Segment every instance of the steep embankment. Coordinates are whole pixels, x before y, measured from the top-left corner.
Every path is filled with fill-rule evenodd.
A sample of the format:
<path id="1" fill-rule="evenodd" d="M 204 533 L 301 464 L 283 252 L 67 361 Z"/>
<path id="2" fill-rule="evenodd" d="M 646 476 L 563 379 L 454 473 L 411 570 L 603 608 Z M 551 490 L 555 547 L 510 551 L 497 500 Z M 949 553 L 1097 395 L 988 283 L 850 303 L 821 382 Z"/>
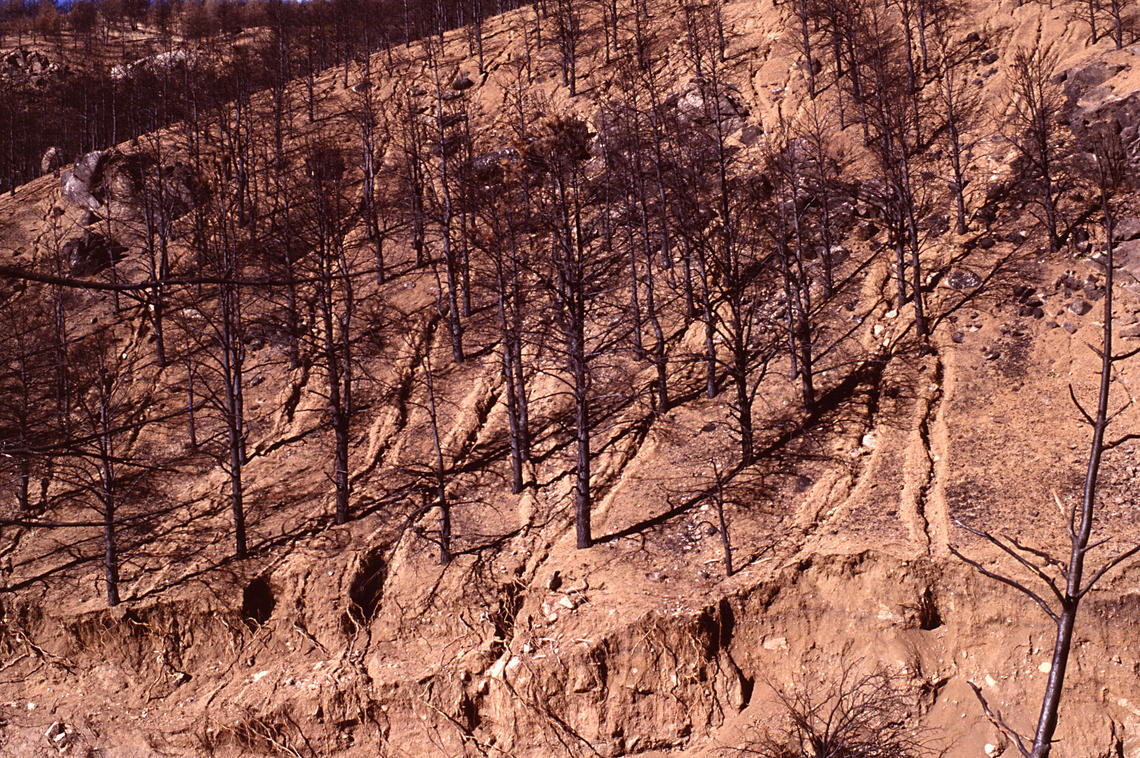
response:
<path id="1" fill-rule="evenodd" d="M 1045 253 L 1031 208 L 1005 197 L 992 227 L 962 235 L 930 233 L 927 246 L 933 336 L 927 350 L 914 342 L 909 307 L 893 308 L 894 279 L 879 223 L 865 204 L 850 203 L 836 305 L 821 322 L 817 410 L 803 413 L 786 357 L 773 359 L 755 400 L 758 463 L 738 470 L 730 400 L 703 396 L 703 325 L 685 325 L 676 293 L 665 329 L 677 407 L 657 416 L 649 398 L 654 371 L 646 362 L 615 358 L 595 377 L 604 409 L 595 432 L 595 547 L 574 549 L 567 392 L 553 360 L 533 377 L 531 409 L 538 431 L 523 493 L 510 494 L 505 453 L 507 401 L 497 347 L 451 365 L 439 277 L 408 265 L 410 247 L 401 239 L 392 281 L 361 285 L 383 331 L 353 437 L 354 521 L 331 527 L 324 376 L 310 364 L 286 369 L 283 348 L 269 337 L 250 339 L 250 460 L 245 469 L 253 557 L 230 560 L 223 469 L 188 450 L 181 429 L 150 431 L 140 443 L 186 452 L 177 472 L 144 497 L 173 504 L 165 519 L 136 544 L 124 568 L 122 606 L 104 609 L 90 560 L 65 532 L 25 529 L 5 556 L 0 675 L 0 749 L 9 754 L 202 755 L 717 755 L 755 743 L 784 722 L 780 696 L 818 680 L 834 684 L 848 667 L 885 667 L 906 695 L 905 720 L 952 758 L 1015 752 L 985 718 L 969 687 L 974 682 L 1014 726 L 1032 725 L 1050 659 L 1051 625 L 1024 597 L 979 575 L 950 554 L 951 544 L 992 569 L 1003 556 L 954 525 L 956 519 L 1055 552 L 1064 534 L 1053 496 L 1067 505 L 1078 492 L 1088 440 L 1066 395 L 1091 396 L 1103 279 L 1093 263 Z M 1134 565 L 1105 581 L 1080 616 L 1057 752 L 1073 756 L 1140 756 L 1140 602 Z M 1136 112 L 1138 50 L 1085 45 L 1082 29 L 1062 11 L 1009 2 L 977 9 L 961 31 L 978 35 L 971 71 L 985 103 L 997 112 L 1007 87 L 1008 54 L 1020 44 L 1048 38 L 1058 45 L 1078 122 Z M 805 81 L 788 48 L 781 10 L 763 1 L 724 5 L 729 42 L 725 75 L 738 97 L 732 118 L 770 135 L 804 101 Z M 520 26 L 529 11 L 496 19 L 483 30 L 488 74 L 471 89 L 470 118 L 498 136 L 527 39 Z M 543 71 L 534 87 L 548 112 L 598 118 L 598 104 L 617 84 L 597 43 L 582 53 L 581 96 L 569 99 L 558 79 L 553 45 L 535 55 Z M 6 245 L 34 258 L 59 197 L 47 176 L 0 200 L 0 226 Z M 1106 460 L 1100 530 L 1124 545 L 1140 536 L 1133 504 L 1140 484 L 1130 443 Z M 428 365 L 442 400 L 435 410 L 454 512 L 455 560 L 440 568 L 432 500 L 423 484 L 433 455 L 427 388 Z M 693 95 L 680 22 L 652 4 L 662 29 L 657 51 L 662 80 L 681 103 Z M 995 128 L 975 140 L 976 202 L 999 196 L 1013 167 Z M 1116 428 L 1127 432 L 1140 420 L 1131 404 L 1134 369 L 1125 362 L 1114 379 Z M 1140 335 L 1140 283 L 1123 284 L 1116 315 L 1129 341 Z M 433 73 L 413 50 L 381 87 L 429 80 Z M 352 101 L 334 71 L 317 79 L 314 89 L 329 112 Z M 83 331 L 96 330 L 112 317 L 108 299 L 82 300 Z M 451 35 L 446 46 L 447 72 L 472 70 L 464 36 Z M 723 494 L 735 572 L 726 578 L 716 496 Z M 854 124 L 833 137 L 858 169 L 860 133 Z M 149 335 L 141 326 L 123 341 L 123 355 L 145 353 Z M 759 160 L 763 146 L 740 129 L 732 146 Z M 154 380 L 180 387 L 171 368 Z M 491 317 L 471 329 L 494 333 Z"/>

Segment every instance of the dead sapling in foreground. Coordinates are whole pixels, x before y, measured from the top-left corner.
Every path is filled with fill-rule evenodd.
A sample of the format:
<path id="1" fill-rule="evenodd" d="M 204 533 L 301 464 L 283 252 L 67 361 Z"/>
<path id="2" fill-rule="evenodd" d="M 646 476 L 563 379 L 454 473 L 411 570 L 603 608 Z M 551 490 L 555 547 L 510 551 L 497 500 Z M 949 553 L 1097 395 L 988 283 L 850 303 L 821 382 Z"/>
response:
<path id="1" fill-rule="evenodd" d="M 985 576 L 1014 588 L 1035 602 L 1055 625 L 1056 633 L 1051 667 L 1035 732 L 1031 743 L 1011 727 L 998 711 L 990 707 L 976 685 L 970 684 L 990 721 L 1011 740 L 1023 757 L 1046 758 L 1050 753 L 1058 720 L 1065 675 L 1069 661 L 1078 609 L 1084 599 L 1107 573 L 1140 552 L 1140 543 L 1119 551 L 1088 575 L 1085 564 L 1092 552 L 1110 542 L 1112 535 L 1093 540 L 1098 475 L 1103 455 L 1126 441 L 1140 438 L 1140 434 L 1127 434 L 1115 440 L 1106 441 L 1106 431 L 1111 423 L 1130 403 L 1110 413 L 1110 392 L 1114 365 L 1138 353 L 1140 349 L 1117 355 L 1112 352 L 1112 316 L 1114 268 L 1112 193 L 1122 187 L 1126 163 L 1118 141 L 1103 140 L 1095 146 L 1096 174 L 1106 235 L 1105 276 L 1102 347 L 1093 349 L 1101 358 L 1099 394 L 1095 414 L 1089 413 L 1081 404 L 1070 384 L 1070 397 L 1086 423 L 1093 429 L 1082 499 L 1066 512 L 1059 498 L 1055 498 L 1065 520 L 1070 544 L 1070 554 L 1067 563 L 1045 551 L 1022 544 L 1012 537 L 983 530 L 955 521 L 956 525 L 994 545 L 1032 574 L 1045 586 L 1039 591 L 1008 574 L 987 569 L 978 561 L 967 557 L 952 546 L 950 551 Z"/>

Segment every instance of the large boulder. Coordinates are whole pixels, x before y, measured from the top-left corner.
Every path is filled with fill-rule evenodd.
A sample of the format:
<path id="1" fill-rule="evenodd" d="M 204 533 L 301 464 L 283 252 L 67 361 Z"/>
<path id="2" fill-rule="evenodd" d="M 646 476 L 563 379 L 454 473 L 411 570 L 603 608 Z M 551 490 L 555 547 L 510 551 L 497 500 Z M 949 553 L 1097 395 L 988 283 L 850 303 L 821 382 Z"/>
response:
<path id="1" fill-rule="evenodd" d="M 65 67 L 51 61 L 48 57 L 36 50 L 26 50 L 22 48 L 18 48 L 0 56 L 0 81 L 18 84 L 29 84 L 37 88 L 46 84 L 58 74 L 67 71 Z"/>
<path id="2" fill-rule="evenodd" d="M 168 214 L 177 219 L 200 201 L 203 195 L 202 184 L 191 168 L 177 161 L 158 167 L 152 155 L 144 152 L 129 153 L 114 149 L 89 153 L 77 160 L 71 169 L 63 172 L 61 178 L 64 196 L 74 203 L 91 211 L 99 210 L 105 202 L 113 201 L 122 205 L 139 209 L 148 203 L 157 209 L 160 199 Z"/>
<path id="3" fill-rule="evenodd" d="M 112 79 L 120 82 L 134 79 L 143 74 L 158 76 L 191 67 L 197 62 L 198 56 L 192 51 L 178 48 L 169 51 L 138 59 L 132 62 L 113 66 L 110 72 Z"/>
<path id="4" fill-rule="evenodd" d="M 89 211 L 94 211 L 100 208 L 102 204 L 91 192 L 88 184 L 77 177 L 72 170 L 64 170 L 61 175 L 61 183 L 62 193 L 65 198 L 75 204 L 85 208 Z"/>
<path id="5" fill-rule="evenodd" d="M 70 201 L 91 211 L 96 210 L 102 206 L 102 199 L 98 195 L 93 181 L 100 166 L 107 155 L 107 151 L 93 151 L 82 156 L 76 160 L 71 169 L 63 171 L 61 175 L 61 186 L 63 196 Z"/>
<path id="6" fill-rule="evenodd" d="M 104 160 L 108 156 L 108 151 L 93 151 L 83 155 L 75 161 L 72 171 L 74 176 L 80 181 L 86 184 L 90 184 L 96 173 Z"/>
<path id="7" fill-rule="evenodd" d="M 1096 135 L 1106 133 L 1119 138 L 1134 167 L 1140 170 L 1140 89 L 1134 84 L 1129 67 L 1123 63 L 1100 60 L 1068 69 L 1057 77 L 1066 96 L 1070 127 L 1078 140 L 1087 143 Z"/>
<path id="8" fill-rule="evenodd" d="M 676 109 L 678 121 L 685 126 L 709 126 L 718 118 L 725 133 L 733 133 L 743 128 L 748 111 L 735 91 L 724 84 L 714 103 L 707 101 L 707 86 L 701 78 L 693 77 L 680 90 L 669 95 L 666 99 L 665 104 Z"/>
<path id="9" fill-rule="evenodd" d="M 41 174 L 45 174 L 57 171 L 62 168 L 64 162 L 62 149 L 57 146 L 51 146 L 43 154 L 41 158 Z"/>

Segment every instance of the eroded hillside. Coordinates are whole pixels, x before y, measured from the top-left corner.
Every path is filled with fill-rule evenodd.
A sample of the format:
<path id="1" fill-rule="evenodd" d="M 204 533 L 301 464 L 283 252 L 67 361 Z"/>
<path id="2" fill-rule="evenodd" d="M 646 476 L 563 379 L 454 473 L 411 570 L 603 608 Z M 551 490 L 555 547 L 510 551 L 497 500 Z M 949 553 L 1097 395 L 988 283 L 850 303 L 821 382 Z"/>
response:
<path id="1" fill-rule="evenodd" d="M 1106 236 L 1087 160 L 1090 141 L 1108 123 L 1134 176 L 1140 147 L 1140 45 L 1090 40 L 1086 21 L 1038 3 L 973 5 L 926 28 L 921 117 L 899 133 L 927 138 L 912 151 L 914 238 L 901 243 L 877 125 L 822 52 L 815 67 L 801 63 L 795 8 L 750 0 L 708 6 L 665 2 L 625 6 L 579 8 L 571 53 L 557 12 L 515 11 L 483 23 L 477 43 L 462 29 L 239 101 L 36 180 L 0 200 L 7 343 L 5 477 L 0 650 L 0 750 L 12 755 L 732 755 L 778 738 L 788 721 L 781 695 L 834 686 L 850 670 L 888 672 L 898 720 L 925 746 L 955 757 L 1017 753 L 985 716 L 970 683 L 1023 734 L 1032 728 L 1049 668 L 1054 628 L 1028 598 L 979 574 L 950 551 L 1027 581 L 1009 557 L 954 523 L 1006 534 L 1038 551 L 1068 555 L 1062 507 L 1080 497 L 1090 435 L 1068 394 L 1095 404 Z M 1125 562 L 1082 605 L 1054 756 L 1140 756 L 1137 566 Z M 1017 52 L 1053 50 L 1046 86 L 1064 105 L 1063 139 L 1075 138 L 1054 252 L 1015 145 Z M 1138 541 L 1136 443 L 1125 440 L 1104 457 L 1096 534 L 1115 538 L 1097 563 Z M 1117 353 L 1140 339 L 1140 208 L 1127 187 L 1115 195 Z M 971 116 L 962 122 L 967 228 L 958 233 L 939 62 L 950 54 Z M 103 462 L 116 464 L 117 605 L 108 608 Z M 67 446 L 18 419 L 63 425 L 56 363 L 61 312 L 71 353 Z M 1135 429 L 1133 362 L 1118 363 L 1112 380 L 1113 440 Z M 912 297 L 900 304 L 897 260 L 915 244 L 928 338 L 918 335 Z M 593 546 L 582 550 L 575 508 L 588 485 Z M 877 82 L 887 96 L 905 75 L 894 58 Z M 246 557 L 235 557 L 236 507 L 242 507 Z M 28 459 L 26 503 L 18 497 L 22 455 Z"/>

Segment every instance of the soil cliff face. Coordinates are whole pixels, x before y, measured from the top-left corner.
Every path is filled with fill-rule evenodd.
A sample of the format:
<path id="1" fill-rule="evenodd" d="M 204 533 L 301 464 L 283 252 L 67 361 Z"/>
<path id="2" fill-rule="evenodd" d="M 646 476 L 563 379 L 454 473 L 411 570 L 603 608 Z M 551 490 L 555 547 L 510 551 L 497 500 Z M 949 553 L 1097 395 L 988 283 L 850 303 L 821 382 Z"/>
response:
<path id="1" fill-rule="evenodd" d="M 1056 555 L 1064 544 L 1063 507 L 1079 495 L 1089 434 L 1067 397 L 1093 394 L 1104 282 L 1096 230 L 1077 247 L 1049 254 L 1031 207 L 1006 193 L 1016 162 L 993 124 L 974 140 L 975 201 L 995 214 L 968 234 L 929 233 L 927 295 L 933 333 L 927 346 L 915 341 L 909 307 L 896 308 L 894 275 L 878 220 L 854 203 L 842 210 L 841 298 L 823 322 L 817 408 L 803 413 L 788 358 L 776 359 L 755 393 L 756 464 L 737 468 L 732 401 L 702 395 L 704 330 L 670 302 L 667 349 L 678 398 L 668 413 L 656 413 L 650 364 L 618 355 L 595 378 L 606 408 L 594 436 L 594 548 L 574 549 L 572 452 L 564 420 L 572 408 L 559 367 L 535 372 L 532 416 L 542 421 L 521 494 L 511 494 L 504 454 L 509 402 L 497 346 L 452 364 L 439 276 L 411 265 L 412 246 L 399 239 L 390 255 L 410 263 L 393 281 L 361 283 L 360 299 L 418 316 L 381 335 L 363 371 L 384 390 L 365 390 L 352 438 L 353 520 L 333 527 L 324 376 L 309 362 L 290 369 L 273 335 L 250 337 L 249 459 L 244 468 L 252 546 L 249 559 L 230 558 L 223 468 L 188 447 L 183 429 L 147 430 L 131 447 L 181 456 L 165 485 L 131 497 L 169 507 L 123 565 L 123 604 L 107 609 L 95 576 L 91 536 L 34 527 L 5 527 L 0 668 L 0 751 L 7 755 L 578 756 L 665 755 L 720 756 L 752 748 L 786 727 L 789 693 L 826 690 L 852 671 L 888 671 L 915 737 L 950 758 L 1017 753 L 981 711 L 970 685 L 1023 732 L 1034 724 L 1052 653 L 1053 625 L 1030 601 L 954 558 L 951 546 L 988 568 L 1009 570 L 1008 558 L 955 523 L 992 530 Z M 1140 47 L 1094 43 L 1067 11 L 1009 2 L 980 6 L 962 30 L 978 39 L 975 90 L 1000 121 L 1013 49 L 1045 39 L 1054 43 L 1073 133 L 1109 122 L 1136 159 Z M 1055 754 L 1093 758 L 1140 757 L 1140 566 L 1127 564 L 1101 582 L 1081 610 Z M 731 148 L 751 156 L 806 99 L 807 82 L 786 41 L 785 13 L 762 0 L 725 4 Z M 49 175 L 0 200 L 0 236 L 8 264 L 25 265 L 82 218 Z M 488 131 L 510 99 L 511 67 L 528 44 L 520 11 L 490 21 L 483 31 L 488 74 L 469 86 L 471 123 Z M 1125 442 L 1105 462 L 1098 529 L 1121 547 L 1140 539 L 1140 476 L 1134 443 Z M 595 131 L 604 128 L 598 102 L 620 85 L 600 43 L 582 55 L 582 94 L 571 99 L 553 74 L 534 83 L 549 111 L 586 117 Z M 453 561 L 441 567 L 432 497 L 421 482 L 435 455 L 432 423 L 452 476 L 444 486 L 455 507 Z M 677 108 L 703 109 L 686 67 L 680 22 L 662 10 L 660 64 Z M 1126 348 L 1140 338 L 1140 249 L 1123 236 L 1116 317 Z M 1127 434 L 1140 420 L 1131 400 L 1140 371 L 1122 362 L 1114 378 L 1115 427 Z M 72 304 L 86 331 L 118 322 L 108 294 L 81 293 Z M 326 114 L 348 106 L 354 92 L 329 71 L 313 82 Z M 473 71 L 465 36 L 449 33 L 444 50 L 448 71 Z M 123 356 L 149 351 L 154 337 L 141 317 L 121 340 Z M 835 133 L 836 149 L 857 157 L 862 137 L 854 124 Z M 431 72 L 410 51 L 396 80 L 418 81 Z M 123 256 L 117 275 L 142 277 L 138 251 Z M 724 575 L 725 530 L 736 570 Z M 1140 206 L 1128 197 L 1123 228 Z M 171 368 L 153 384 L 175 387 Z"/>

